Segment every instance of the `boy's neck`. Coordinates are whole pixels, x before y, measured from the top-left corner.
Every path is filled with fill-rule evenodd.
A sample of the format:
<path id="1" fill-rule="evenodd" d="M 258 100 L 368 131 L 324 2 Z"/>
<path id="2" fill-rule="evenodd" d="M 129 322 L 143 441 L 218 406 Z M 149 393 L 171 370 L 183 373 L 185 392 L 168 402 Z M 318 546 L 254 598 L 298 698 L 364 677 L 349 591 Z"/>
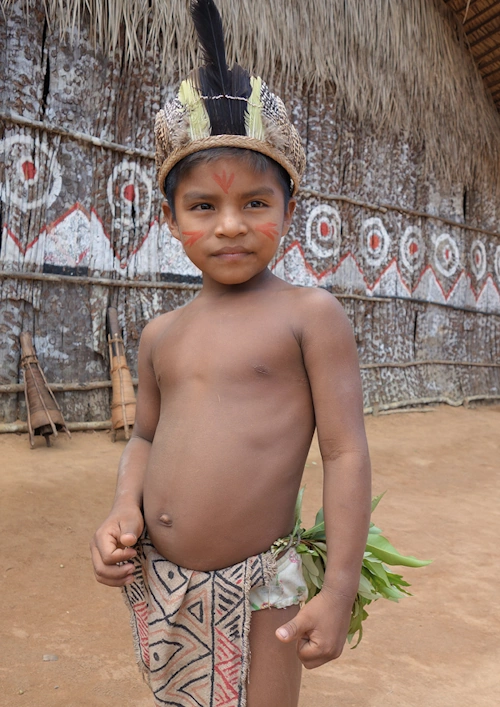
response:
<path id="1" fill-rule="evenodd" d="M 234 284 L 225 284 L 217 281 L 203 273 L 203 284 L 201 294 L 212 297 L 216 297 L 229 295 L 256 292 L 266 289 L 281 281 L 276 276 L 272 274 L 268 267 L 250 279 L 242 283 Z"/>

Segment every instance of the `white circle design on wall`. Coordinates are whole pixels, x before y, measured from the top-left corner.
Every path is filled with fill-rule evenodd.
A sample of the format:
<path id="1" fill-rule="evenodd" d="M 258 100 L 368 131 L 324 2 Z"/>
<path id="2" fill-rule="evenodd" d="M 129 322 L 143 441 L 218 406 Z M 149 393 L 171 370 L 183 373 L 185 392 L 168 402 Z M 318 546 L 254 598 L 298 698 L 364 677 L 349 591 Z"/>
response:
<path id="1" fill-rule="evenodd" d="M 151 216 L 152 190 L 152 180 L 144 169 L 134 162 L 125 160 L 114 167 L 107 184 L 107 192 L 108 200 L 115 223 L 115 227 L 131 227 L 135 222 L 141 225 L 148 224 Z"/>
<path id="2" fill-rule="evenodd" d="M 484 277 L 487 268 L 486 249 L 484 243 L 477 239 L 472 242 L 470 254 L 471 268 L 473 273 L 478 280 Z"/>
<path id="3" fill-rule="evenodd" d="M 309 214 L 306 225 L 306 242 L 311 251 L 317 256 L 323 258 L 337 258 L 340 251 L 341 217 L 339 212 L 335 207 L 325 204 L 321 204 L 314 207 Z"/>
<path id="4" fill-rule="evenodd" d="M 439 272 L 446 277 L 450 277 L 454 275 L 458 268 L 460 263 L 460 255 L 458 247 L 453 237 L 446 233 L 441 233 L 436 239 L 434 246 L 435 265 Z"/>
<path id="5" fill-rule="evenodd" d="M 498 283 L 500 284 L 500 246 L 499 244 L 496 248 L 494 259 L 494 268 Z"/>
<path id="6" fill-rule="evenodd" d="M 381 219 L 377 217 L 372 217 L 365 220 L 362 226 L 361 237 L 361 244 L 362 252 L 366 261 L 371 265 L 376 267 L 381 265 L 386 259 L 388 254 L 390 243 L 390 238 Z"/>
<path id="7" fill-rule="evenodd" d="M 9 202 L 19 207 L 22 211 L 35 209 L 43 206 L 50 207 L 61 191 L 62 182 L 60 166 L 55 156 L 55 150 L 40 141 L 38 137 L 34 138 L 28 135 L 16 135 L 0 141 L 0 156 L 5 164 L 4 181 L 0 188 L 0 197 L 5 203 Z"/>
<path id="8" fill-rule="evenodd" d="M 416 226 L 408 226 L 405 230 L 400 245 L 400 255 L 401 261 L 408 270 L 413 273 L 421 268 L 424 259 L 425 247 L 422 236 L 421 229 Z"/>

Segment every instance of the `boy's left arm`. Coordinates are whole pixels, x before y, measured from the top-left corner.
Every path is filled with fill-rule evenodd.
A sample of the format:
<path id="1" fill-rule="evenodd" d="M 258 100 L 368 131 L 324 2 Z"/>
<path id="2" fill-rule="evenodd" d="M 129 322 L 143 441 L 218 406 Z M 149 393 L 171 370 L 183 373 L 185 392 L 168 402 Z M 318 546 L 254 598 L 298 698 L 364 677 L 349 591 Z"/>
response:
<path id="1" fill-rule="evenodd" d="M 285 642 L 296 641 L 299 658 L 306 668 L 315 668 L 339 656 L 345 644 L 354 600 L 359 586 L 360 570 L 366 543 L 370 517 L 371 487 L 370 463 L 364 426 L 361 381 L 355 341 L 351 326 L 341 306 L 333 296 L 321 290 L 308 291 L 304 300 L 301 320 L 308 322 L 298 331 L 312 394 L 319 444 L 324 466 L 323 500 L 328 556 L 324 585 L 320 593 L 304 606 L 293 620 L 278 629 L 276 637 Z"/>

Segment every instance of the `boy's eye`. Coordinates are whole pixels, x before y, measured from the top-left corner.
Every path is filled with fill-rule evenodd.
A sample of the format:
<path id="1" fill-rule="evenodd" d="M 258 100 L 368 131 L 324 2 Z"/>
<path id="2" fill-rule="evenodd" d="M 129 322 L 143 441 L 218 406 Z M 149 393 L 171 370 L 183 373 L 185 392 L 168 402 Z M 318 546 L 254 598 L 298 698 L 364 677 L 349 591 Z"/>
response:
<path id="1" fill-rule="evenodd" d="M 248 206 L 252 208 L 257 208 L 266 206 L 265 205 L 265 203 L 263 201 L 257 200 L 253 200 L 249 202 Z"/>
<path id="2" fill-rule="evenodd" d="M 210 204 L 206 203 L 199 203 L 201 204 L 197 204 L 191 208 L 194 210 L 208 210 L 213 208 Z"/>

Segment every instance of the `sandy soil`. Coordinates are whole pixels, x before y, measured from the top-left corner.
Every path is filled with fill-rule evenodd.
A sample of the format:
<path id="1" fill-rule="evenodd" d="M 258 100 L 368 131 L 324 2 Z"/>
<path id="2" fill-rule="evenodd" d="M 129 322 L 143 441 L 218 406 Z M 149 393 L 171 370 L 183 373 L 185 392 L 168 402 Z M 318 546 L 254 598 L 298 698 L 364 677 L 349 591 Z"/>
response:
<path id="1" fill-rule="evenodd" d="M 346 649 L 340 659 L 312 672 L 304 672 L 301 707 L 472 707 L 492 707 L 499 704 L 500 622 L 498 590 L 500 575 L 495 549 L 500 535 L 499 490 L 500 408 L 452 409 L 444 407 L 426 414 L 402 414 L 366 419 L 374 470 L 374 492 L 388 491 L 373 518 L 399 550 L 435 561 L 429 568 L 404 571 L 415 595 L 398 604 L 383 601 L 373 605 L 362 643 L 354 650 Z M 124 442 L 111 443 L 108 433 L 78 433 L 70 441 L 60 436 L 52 448 L 46 448 L 42 439 L 31 452 L 26 434 L 0 436 L 0 523 L 2 543 L 0 623 L 0 705 L 11 707 L 152 707 L 152 701 L 135 668 L 126 612 L 119 591 L 98 585 L 93 578 L 88 551 L 88 538 L 107 513 L 113 493 L 116 466 Z M 316 444 L 312 447 L 305 472 L 305 520 L 309 523 L 321 502 L 321 461 Z M 43 661 L 45 655 L 57 655 L 57 661 Z"/>

